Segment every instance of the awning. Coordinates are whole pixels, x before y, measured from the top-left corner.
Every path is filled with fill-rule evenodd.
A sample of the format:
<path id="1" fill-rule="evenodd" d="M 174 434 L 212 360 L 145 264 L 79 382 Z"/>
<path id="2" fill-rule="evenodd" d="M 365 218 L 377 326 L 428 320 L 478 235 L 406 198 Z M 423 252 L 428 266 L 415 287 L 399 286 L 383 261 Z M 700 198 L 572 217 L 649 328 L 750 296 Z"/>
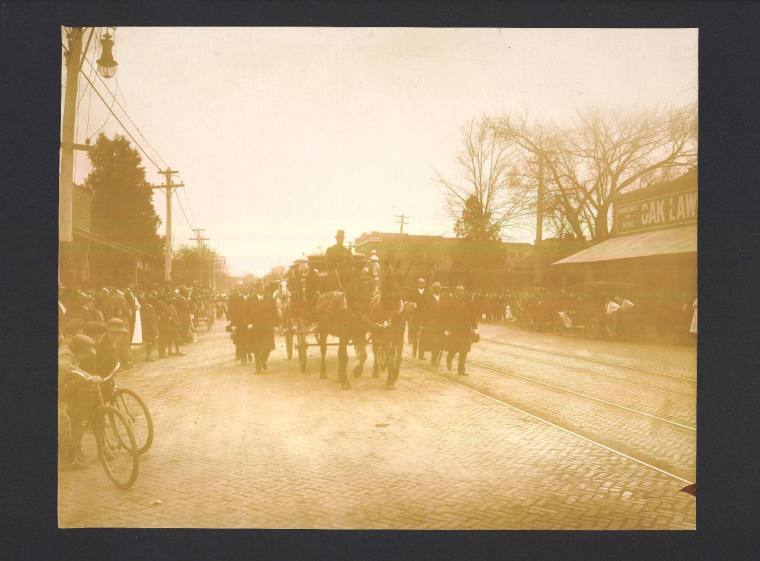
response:
<path id="1" fill-rule="evenodd" d="M 138 250 L 132 248 L 125 245 L 102 237 L 88 232 L 79 228 L 74 228 L 74 235 L 78 236 L 91 242 L 102 246 L 111 248 L 124 253 L 138 257 L 149 258 L 150 256 Z"/>
<path id="2" fill-rule="evenodd" d="M 563 264 L 593 262 L 627 259 L 671 254 L 692 253 L 697 253 L 697 226 L 686 226 L 645 232 L 611 238 L 590 247 L 553 263 L 554 265 Z"/>

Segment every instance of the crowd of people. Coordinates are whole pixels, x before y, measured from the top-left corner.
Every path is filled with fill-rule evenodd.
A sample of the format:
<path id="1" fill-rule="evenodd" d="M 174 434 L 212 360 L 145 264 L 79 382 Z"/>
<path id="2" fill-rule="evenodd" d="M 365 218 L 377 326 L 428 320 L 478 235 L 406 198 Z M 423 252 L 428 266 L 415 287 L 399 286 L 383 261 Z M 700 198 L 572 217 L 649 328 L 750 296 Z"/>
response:
<path id="1" fill-rule="evenodd" d="M 537 288 L 533 287 L 499 292 L 473 291 L 472 298 L 478 317 L 490 321 L 517 322 L 519 326 L 538 330 L 551 329 L 557 318 L 567 327 L 575 326 L 574 313 L 581 309 L 588 313 L 589 308 L 596 306 L 602 319 L 601 326 L 606 336 L 635 338 L 643 336 L 648 332 L 655 333 L 660 340 L 684 343 L 695 340 L 697 332 L 697 300 L 694 292 L 661 290 L 648 292 L 642 289 L 634 295 L 607 291 L 592 294 L 565 289 Z"/>
<path id="2" fill-rule="evenodd" d="M 58 376 L 59 456 L 63 469 L 85 468 L 81 446 L 82 428 L 92 411 L 94 395 L 93 384 L 109 374 L 118 363 L 122 369 L 130 369 L 133 363 L 131 352 L 133 344 L 143 344 L 145 361 L 152 361 L 154 348 L 159 359 L 183 355 L 181 347 L 195 340 L 195 318 L 200 313 L 216 315 L 216 299 L 210 291 L 196 287 L 134 289 L 130 287 L 107 286 L 72 290 L 59 286 L 58 301 Z"/>
<path id="3" fill-rule="evenodd" d="M 124 369 L 131 368 L 132 360 L 129 352 L 131 344 L 144 344 L 145 361 L 153 361 L 154 350 L 158 358 L 183 355 L 180 347 L 194 341 L 198 317 L 214 317 L 225 308 L 217 309 L 220 303 L 210 290 L 193 286 L 181 286 L 176 288 L 160 287 L 137 289 L 126 287 L 105 286 L 73 290 L 59 289 L 58 307 L 59 315 L 59 342 L 73 331 L 84 330 L 86 324 L 106 324 L 115 318 L 124 322 L 127 330 L 122 336 L 119 359 Z"/>

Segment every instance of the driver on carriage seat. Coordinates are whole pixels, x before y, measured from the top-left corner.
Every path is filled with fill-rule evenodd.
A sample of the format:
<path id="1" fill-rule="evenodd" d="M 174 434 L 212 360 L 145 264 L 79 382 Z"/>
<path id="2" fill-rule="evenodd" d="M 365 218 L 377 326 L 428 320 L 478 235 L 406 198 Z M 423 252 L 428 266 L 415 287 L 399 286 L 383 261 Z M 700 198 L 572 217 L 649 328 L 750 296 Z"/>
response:
<path id="1" fill-rule="evenodd" d="M 328 289 L 333 290 L 344 290 L 348 279 L 347 277 L 351 274 L 351 250 L 343 245 L 345 234 L 344 230 L 338 230 L 335 237 L 337 243 L 327 249 L 325 254 L 328 270 Z"/>

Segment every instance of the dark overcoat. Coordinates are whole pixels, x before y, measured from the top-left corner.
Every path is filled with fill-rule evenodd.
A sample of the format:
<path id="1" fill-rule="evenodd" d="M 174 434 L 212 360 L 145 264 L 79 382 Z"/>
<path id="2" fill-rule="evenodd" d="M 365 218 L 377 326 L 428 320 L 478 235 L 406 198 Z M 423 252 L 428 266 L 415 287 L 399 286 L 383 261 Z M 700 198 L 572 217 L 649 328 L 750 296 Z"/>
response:
<path id="1" fill-rule="evenodd" d="M 449 331 L 448 345 L 451 350 L 455 352 L 469 352 L 471 348 L 472 336 L 472 330 L 477 328 L 477 311 L 471 301 L 465 297 L 459 299 L 455 297 L 450 297 L 444 305 L 444 329 Z"/>
<path id="2" fill-rule="evenodd" d="M 252 325 L 251 336 L 251 340 L 252 351 L 256 353 L 270 351 L 275 348 L 274 339 L 274 328 L 277 323 L 277 313 L 273 298 L 262 295 L 260 296 L 254 294 L 248 298 L 248 310 L 249 320 Z"/>

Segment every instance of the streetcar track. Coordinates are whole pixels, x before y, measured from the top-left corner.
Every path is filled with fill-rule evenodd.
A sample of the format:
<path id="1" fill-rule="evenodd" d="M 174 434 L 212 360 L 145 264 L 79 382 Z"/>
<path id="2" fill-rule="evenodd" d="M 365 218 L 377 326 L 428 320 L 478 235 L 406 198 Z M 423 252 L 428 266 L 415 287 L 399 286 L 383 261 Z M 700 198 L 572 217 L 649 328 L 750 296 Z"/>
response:
<path id="1" fill-rule="evenodd" d="M 686 382 L 697 382 L 696 378 L 679 376 L 642 368 L 599 360 L 570 354 L 557 352 L 523 345 L 516 344 L 488 338 L 481 337 L 480 341 L 490 342 L 536 352 L 548 354 L 564 358 L 568 358 L 580 361 L 584 361 L 599 365 L 625 369 L 648 374 L 662 376 Z"/>
<path id="2" fill-rule="evenodd" d="M 553 422 L 549 420 L 503 400 L 483 392 L 462 381 L 455 379 L 445 374 L 442 376 L 450 382 L 463 386 L 471 391 L 550 426 L 625 458 L 684 483 L 688 485 L 695 482 L 685 478 L 614 448 L 592 438 L 583 435 L 571 429 Z M 402 360 L 409 366 L 416 367 L 430 374 L 441 374 L 426 365 L 414 364 L 407 359 Z"/>
<path id="3" fill-rule="evenodd" d="M 551 367 L 569 370 L 572 376 L 581 376 L 584 381 L 591 381 L 587 378 L 583 378 L 584 373 L 596 378 L 603 383 L 619 383 L 630 385 L 638 390 L 645 391 L 664 392 L 678 396 L 693 399 L 695 396 L 695 388 L 690 387 L 690 391 L 686 392 L 680 391 L 667 387 L 662 387 L 658 381 L 652 380 L 631 380 L 626 378 L 620 379 L 613 374 L 608 372 L 600 372 L 593 368 L 589 368 L 587 364 L 583 366 L 583 373 L 577 371 L 572 367 L 564 362 L 559 364 L 550 357 L 536 357 L 530 358 L 517 353 L 512 355 L 508 355 L 508 358 L 527 361 L 538 361 Z M 500 353 L 500 349 L 493 349 L 486 347 L 481 347 L 478 354 L 487 353 Z"/>
<path id="4" fill-rule="evenodd" d="M 610 406 L 622 409 L 632 413 L 641 415 L 688 430 L 696 432 L 696 428 L 688 425 L 682 424 L 672 420 L 638 410 L 573 390 L 538 380 L 478 362 L 470 360 L 470 363 L 481 368 L 517 378 L 548 387 L 556 390 L 565 392 Z"/>

